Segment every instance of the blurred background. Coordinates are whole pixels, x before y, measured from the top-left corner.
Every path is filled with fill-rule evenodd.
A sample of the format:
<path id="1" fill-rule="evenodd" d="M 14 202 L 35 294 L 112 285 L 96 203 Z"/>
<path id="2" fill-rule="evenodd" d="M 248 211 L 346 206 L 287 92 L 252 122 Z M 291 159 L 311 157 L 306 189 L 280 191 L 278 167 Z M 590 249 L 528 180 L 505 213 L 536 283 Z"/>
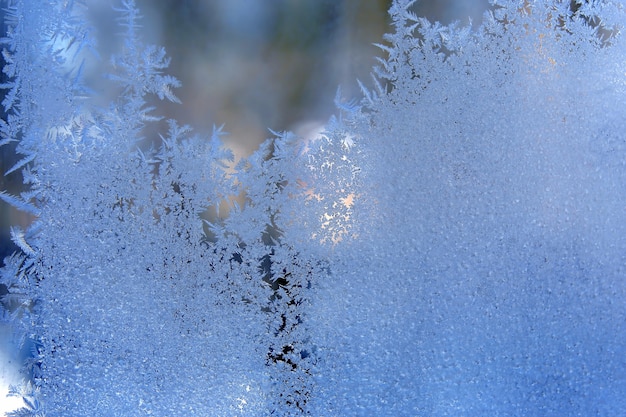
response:
<path id="1" fill-rule="evenodd" d="M 373 43 L 383 43 L 382 35 L 390 30 L 387 13 L 392 0 L 135 0 L 143 15 L 143 37 L 146 44 L 164 45 L 172 60 L 169 73 L 181 80 L 183 86 L 175 92 L 183 104 L 160 103 L 157 113 L 193 127 L 197 133 L 209 135 L 213 125 L 225 125 L 224 130 L 230 133 L 224 140 L 238 155 L 247 155 L 271 134 L 268 129 L 278 131 L 291 130 L 304 137 L 314 136 L 335 111 L 333 101 L 339 86 L 345 98 L 360 98 L 357 79 L 371 87 L 370 69 L 376 64 L 375 56 L 385 56 Z M 102 62 L 91 62 L 90 84 L 98 86 L 97 70 L 121 45 L 120 29 L 115 26 L 117 0 L 87 0 L 87 15 L 95 27 Z M 415 3 L 413 10 L 416 14 L 445 23 L 457 20 L 464 24 L 479 24 L 482 15 L 488 6 L 488 0 L 427 0 Z M 8 384 L 20 381 L 15 371 L 29 351 L 18 352 L 12 344 L 11 328 L 0 326 L 0 414 L 18 404 L 4 399 Z M 17 249 L 9 238 L 9 225 L 28 225 L 29 218 L 0 201 L 0 260 Z M 0 176 L 0 189 L 19 194 L 21 183 L 21 174 L 15 173 L 7 177 Z M 4 173 L 15 163 L 14 146 L 0 147 L 0 169 Z M 0 285 L 0 295 L 6 293 L 6 288 Z"/>
<path id="2" fill-rule="evenodd" d="M 164 45 L 171 60 L 170 72 L 182 81 L 183 86 L 176 93 L 184 103 L 161 106 L 160 110 L 183 123 L 191 125 L 199 132 L 209 132 L 214 124 L 225 124 L 229 145 L 247 154 L 269 135 L 268 128 L 276 131 L 293 130 L 300 133 L 312 124 L 324 124 L 334 111 L 333 101 L 338 86 L 347 98 L 359 97 L 357 79 L 369 85 L 371 67 L 376 64 L 375 57 L 383 52 L 372 43 L 382 42 L 382 35 L 389 30 L 387 12 L 392 0 L 136 0 L 144 16 L 144 35 L 147 43 Z M 479 21 L 488 0 L 432 0 L 417 3 L 414 7 L 416 13 L 446 23 L 457 19 L 465 23 Z M 115 36 L 114 14 L 107 0 L 90 0 L 90 16 L 101 35 L 99 41 L 105 58 L 119 47 L 119 36 Z"/>

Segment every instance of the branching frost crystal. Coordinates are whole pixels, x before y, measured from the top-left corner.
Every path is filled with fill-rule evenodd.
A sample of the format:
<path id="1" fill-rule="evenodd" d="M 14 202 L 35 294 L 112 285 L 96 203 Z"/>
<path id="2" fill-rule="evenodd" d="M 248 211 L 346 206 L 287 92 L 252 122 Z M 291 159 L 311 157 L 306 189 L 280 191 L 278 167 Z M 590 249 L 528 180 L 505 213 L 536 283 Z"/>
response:
<path id="1" fill-rule="evenodd" d="M 364 98 L 360 105 L 337 95 L 337 112 L 318 139 L 307 142 L 287 132 L 278 133 L 249 158 L 236 162 L 220 142 L 221 128 L 205 139 L 172 120 L 157 137 L 143 137 L 163 125 L 151 104 L 155 99 L 178 101 L 172 90 L 180 83 L 165 72 L 169 62 L 162 48 L 142 44 L 135 2 L 124 0 L 117 7 L 125 45 L 105 72 L 119 95 L 103 107 L 99 91 L 86 88 L 79 61 L 96 49 L 80 1 L 6 1 L 9 31 L 3 42 L 7 119 L 0 124 L 1 144 L 16 142 L 20 161 L 11 171 L 22 172 L 27 190 L 18 196 L 2 191 L 0 199 L 34 216 L 31 228 L 11 232 L 20 251 L 5 260 L 1 281 L 10 291 L 2 300 L 17 331 L 33 341 L 36 351 L 27 368 L 33 383 L 13 392 L 25 398 L 25 407 L 14 415 L 79 416 L 299 416 L 458 416 L 623 415 L 626 411 L 626 168 L 624 7 L 619 1 L 493 1 L 478 28 L 432 23 L 411 13 L 413 1 L 395 0 L 390 11 L 394 31 L 385 38 L 371 91 L 361 82 Z M 228 204 L 229 216 L 216 215 Z"/>

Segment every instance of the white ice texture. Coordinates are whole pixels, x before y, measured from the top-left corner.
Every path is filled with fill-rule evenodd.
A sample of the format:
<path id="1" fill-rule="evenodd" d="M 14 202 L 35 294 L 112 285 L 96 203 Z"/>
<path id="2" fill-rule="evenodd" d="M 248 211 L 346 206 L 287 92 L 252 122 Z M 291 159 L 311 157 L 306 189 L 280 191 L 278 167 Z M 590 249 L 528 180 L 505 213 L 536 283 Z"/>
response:
<path id="1" fill-rule="evenodd" d="M 116 7 L 125 46 L 113 59 L 93 58 L 97 49 L 80 1 L 8 0 L 7 5 L 8 36 L 4 39 L 7 120 L 1 123 L 2 143 L 16 142 L 26 190 L 22 195 L 1 194 L 3 200 L 35 216 L 29 230 L 13 229 L 13 238 L 21 251 L 6 259 L 1 281 L 10 288 L 3 304 L 13 306 L 5 314 L 36 348 L 26 367 L 33 383 L 14 391 L 28 402 L 16 415 L 75 416 L 611 416 L 626 415 L 626 42 L 621 32 L 626 23 L 626 11 L 620 1 L 493 1 L 480 26 L 438 25 L 412 15 L 407 0 L 395 1 L 390 11 L 394 31 L 381 41 L 382 57 L 361 103 L 337 96 L 337 113 L 317 140 L 306 142 L 289 133 L 278 133 L 249 158 L 235 163 L 220 141 L 220 128 L 206 139 L 170 120 L 164 132 L 152 106 L 159 98 L 174 101 L 178 81 L 165 73 L 168 61 L 162 48 L 143 45 L 135 2 L 124 0 Z M 103 105 L 104 91 L 87 87 L 78 61 L 98 62 L 116 97 Z"/>

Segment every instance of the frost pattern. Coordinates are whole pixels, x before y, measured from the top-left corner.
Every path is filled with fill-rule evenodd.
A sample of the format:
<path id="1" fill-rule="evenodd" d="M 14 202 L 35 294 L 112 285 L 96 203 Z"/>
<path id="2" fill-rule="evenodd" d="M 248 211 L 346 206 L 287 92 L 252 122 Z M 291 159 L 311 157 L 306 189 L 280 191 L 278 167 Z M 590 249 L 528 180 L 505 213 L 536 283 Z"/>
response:
<path id="1" fill-rule="evenodd" d="M 6 259 L 1 277 L 10 292 L 3 300 L 18 331 L 35 342 L 35 358 L 26 365 L 34 384 L 13 390 L 27 405 L 15 415 L 77 416 L 194 415 L 314 416 L 617 415 L 626 413 L 626 284 L 626 215 L 624 123 L 624 8 L 618 1 L 493 1 L 479 29 L 433 23 L 411 14 L 412 1 L 396 0 L 390 11 L 394 30 L 380 46 L 386 55 L 375 70 L 372 91 L 362 83 L 363 103 L 336 97 L 337 112 L 318 139 L 308 143 L 288 132 L 278 132 L 252 156 L 237 163 L 221 143 L 221 128 L 205 139 L 171 119 L 162 135 L 142 137 L 161 125 L 152 99 L 178 101 L 172 90 L 180 83 L 165 72 L 168 64 L 164 49 L 143 44 L 139 35 L 139 12 L 132 0 L 123 0 L 117 9 L 125 42 L 123 52 L 111 59 L 108 75 L 120 95 L 107 106 L 96 104 L 99 93 L 85 88 L 78 60 L 94 48 L 88 23 L 81 18 L 82 1 L 7 1 L 8 35 L 3 41 L 8 93 L 3 104 L 9 115 L 0 127 L 2 144 L 18 141 L 17 151 L 23 158 L 11 171 L 21 172 L 28 190 L 18 196 L 0 192 L 0 198 L 37 218 L 29 230 L 13 229 L 12 236 L 21 251 Z M 228 204 L 228 217 L 219 213 Z"/>

